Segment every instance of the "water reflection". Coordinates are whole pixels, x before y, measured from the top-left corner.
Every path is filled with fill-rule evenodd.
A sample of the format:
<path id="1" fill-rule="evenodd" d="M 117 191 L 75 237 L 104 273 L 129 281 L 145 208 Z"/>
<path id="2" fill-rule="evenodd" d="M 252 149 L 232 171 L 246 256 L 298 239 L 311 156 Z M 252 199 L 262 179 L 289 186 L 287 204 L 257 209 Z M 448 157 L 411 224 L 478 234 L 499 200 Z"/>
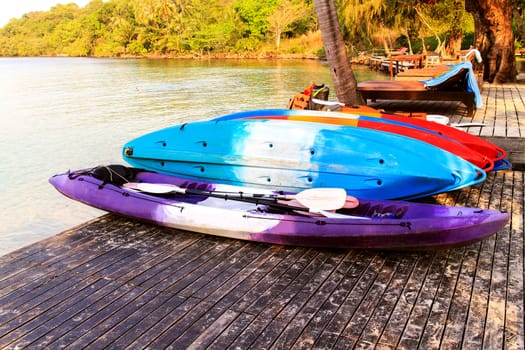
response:
<path id="1" fill-rule="evenodd" d="M 0 58 L 0 140 L 2 167 L 0 167 L 1 199 L 0 254 L 57 233 L 103 213 L 70 200 L 57 193 L 47 182 L 49 176 L 62 171 L 111 163 L 121 163 L 121 146 L 127 141 L 144 133 L 178 123 L 215 117 L 225 114 L 250 109 L 284 107 L 293 95 L 313 82 L 330 84 L 329 70 L 325 63 L 311 60 L 224 60 L 203 61 L 185 60 L 128 60 L 69 58 Z M 355 67 L 358 80 L 368 79 L 376 75 L 365 68 Z"/>

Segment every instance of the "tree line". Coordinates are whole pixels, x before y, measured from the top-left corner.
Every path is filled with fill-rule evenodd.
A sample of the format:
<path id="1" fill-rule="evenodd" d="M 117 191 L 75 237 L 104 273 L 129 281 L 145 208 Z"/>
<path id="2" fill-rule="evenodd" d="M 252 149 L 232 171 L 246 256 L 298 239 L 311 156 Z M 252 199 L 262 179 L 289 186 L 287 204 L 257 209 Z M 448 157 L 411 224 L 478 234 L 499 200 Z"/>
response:
<path id="1" fill-rule="evenodd" d="M 93 0 L 82 9 L 75 4 L 56 5 L 48 11 L 30 12 L 17 19 L 13 19 L 0 30 L 0 56 L 85 56 L 108 57 L 131 56 L 168 56 L 173 57 L 194 56 L 236 56 L 240 57 L 286 55 L 323 56 L 323 45 L 319 32 L 313 0 L 182 0 Z M 388 50 L 404 45 L 414 52 L 430 50 L 448 55 L 473 43 L 474 24 L 472 15 L 466 12 L 464 0 L 431 0 L 415 2 L 407 0 L 343 0 L 336 2 L 343 35 L 351 45 L 350 51 L 354 56 L 360 51 L 381 47 Z M 522 24 L 517 22 L 516 31 L 518 39 Z"/>
<path id="2" fill-rule="evenodd" d="M 280 38 L 298 38 L 315 30 L 316 22 L 311 2 L 300 0 L 272 0 L 266 1 L 246 0 L 145 0 L 93 0 L 81 9 L 75 4 L 57 5 L 45 12 L 30 12 L 18 19 L 13 19 L 0 30 L 0 56 L 29 56 L 52 55 L 86 56 L 167 55 L 173 56 L 219 54 L 229 53 L 239 55 L 254 54 L 269 46 L 274 51 L 280 49 Z M 292 51 L 300 48 L 287 48 Z"/>

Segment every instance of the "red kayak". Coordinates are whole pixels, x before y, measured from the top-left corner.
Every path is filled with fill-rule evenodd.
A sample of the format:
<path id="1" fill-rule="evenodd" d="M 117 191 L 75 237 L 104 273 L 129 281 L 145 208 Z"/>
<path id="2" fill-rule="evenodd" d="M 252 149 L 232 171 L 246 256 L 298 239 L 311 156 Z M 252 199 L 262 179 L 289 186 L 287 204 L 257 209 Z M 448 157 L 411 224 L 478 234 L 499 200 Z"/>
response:
<path id="1" fill-rule="evenodd" d="M 336 101 L 329 101 L 316 99 L 312 99 L 312 101 L 321 105 L 336 107 L 341 112 L 359 116 L 377 118 L 393 123 L 399 124 L 424 131 L 433 133 L 437 135 L 451 139 L 469 148 L 478 153 L 487 157 L 493 164 L 495 170 L 503 170 L 510 167 L 510 163 L 506 158 L 507 156 L 506 151 L 490 142 L 481 138 L 450 126 L 432 121 L 426 119 L 426 113 L 413 113 L 409 116 L 389 113 L 385 113 L 375 108 L 364 105 L 349 106 Z M 304 92 L 308 97 L 315 96 L 315 91 L 318 86 L 313 82 Z M 325 88 L 322 84 L 319 88 Z M 360 122 L 359 126 L 363 126 Z"/>
<path id="2" fill-rule="evenodd" d="M 495 163 L 506 158 L 506 151 L 498 146 L 484 139 L 453 127 L 419 118 L 410 117 L 401 115 L 386 113 L 382 113 L 378 110 L 374 111 L 368 106 L 365 110 L 359 106 L 355 107 L 349 106 L 343 106 L 341 110 L 344 113 L 365 116 L 374 117 L 405 124 L 413 125 L 415 127 L 431 131 L 437 134 L 454 140 L 486 156 Z"/>

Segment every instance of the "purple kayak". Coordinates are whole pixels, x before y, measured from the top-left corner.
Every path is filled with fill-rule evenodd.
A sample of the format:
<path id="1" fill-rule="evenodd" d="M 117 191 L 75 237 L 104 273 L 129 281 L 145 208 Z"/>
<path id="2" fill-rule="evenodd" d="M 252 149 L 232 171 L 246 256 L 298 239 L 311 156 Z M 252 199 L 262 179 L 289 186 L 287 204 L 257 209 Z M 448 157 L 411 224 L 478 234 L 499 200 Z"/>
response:
<path id="1" fill-rule="evenodd" d="M 509 215 L 501 211 L 401 201 L 359 199 L 358 203 L 348 198 L 342 209 L 324 208 L 314 208 L 319 202 L 317 195 L 326 190 L 318 189 L 314 196 L 311 192 L 301 198 L 301 193 L 287 197 L 281 192 L 197 181 L 121 166 L 111 166 L 71 171 L 51 177 L 49 181 L 60 192 L 68 197 L 94 207 L 110 212 L 168 227 L 243 240 L 277 244 L 315 247 L 393 249 L 422 249 L 445 248 L 469 244 L 483 239 L 501 230 L 509 219 Z M 325 206 L 326 199 L 320 199 Z"/>

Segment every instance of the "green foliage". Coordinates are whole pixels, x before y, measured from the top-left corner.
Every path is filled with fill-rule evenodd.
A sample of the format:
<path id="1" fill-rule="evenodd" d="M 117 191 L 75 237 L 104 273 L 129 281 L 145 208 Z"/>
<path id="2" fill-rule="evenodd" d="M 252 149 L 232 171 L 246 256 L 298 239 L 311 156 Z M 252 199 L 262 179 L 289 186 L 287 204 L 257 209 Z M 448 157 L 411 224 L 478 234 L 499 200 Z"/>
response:
<path id="1" fill-rule="evenodd" d="M 236 0 L 234 3 L 234 9 L 238 16 L 242 25 L 242 31 L 241 33 L 243 38 L 248 38 L 246 37 L 254 38 L 258 40 L 264 40 L 265 36 L 269 30 L 269 24 L 268 19 L 271 13 L 273 13 L 275 9 L 277 1 L 275 0 L 271 0 L 264 2 L 257 0 Z"/>
<path id="2" fill-rule="evenodd" d="M 317 30 L 317 23 L 312 0 L 102 0 L 93 0 L 81 9 L 76 4 L 57 5 L 45 12 L 30 12 L 0 28 L 0 56 L 34 56 L 45 55 L 100 56 L 105 57 L 163 55 L 171 56 L 220 55 L 230 54 L 256 56 L 262 52 L 298 54 L 308 53 L 323 56 L 322 42 L 301 40 Z M 346 0 L 338 2 L 343 32 L 355 50 L 382 45 L 380 38 L 390 46 L 395 46 L 393 41 L 403 33 L 409 36 L 415 50 L 419 49 L 416 36 L 424 37 L 426 46 L 438 45 L 431 32 L 419 22 L 414 20 L 418 16 L 412 2 L 405 0 Z M 451 14 L 452 3 L 459 0 L 441 0 L 433 6 L 416 5 L 421 17 L 445 40 L 453 17 L 466 37 L 473 31 L 472 22 Z M 286 40 L 286 44 L 281 44 L 281 40 Z"/>
<path id="3" fill-rule="evenodd" d="M 472 29 L 472 31 L 464 33 L 464 35 L 461 47 L 462 50 L 468 49 L 473 46 L 474 42 L 474 32 Z"/>
<path id="4" fill-rule="evenodd" d="M 413 52 L 423 51 L 423 42 L 426 49 L 441 51 L 448 40 L 460 40 L 468 33 L 473 31 L 474 22 L 471 14 L 467 13 L 465 9 L 464 0 L 430 0 L 426 1 L 396 0 L 343 0 L 342 6 L 343 22 L 343 30 L 350 37 L 354 38 L 353 42 L 363 43 L 364 48 L 383 47 L 388 50 L 403 45 L 411 47 Z"/>
<path id="5" fill-rule="evenodd" d="M 292 0 L 271 0 L 267 2 L 256 0 L 110 0 L 93 0 L 82 9 L 74 4 L 56 6 L 45 12 L 31 12 L 18 19 L 13 20 L 0 30 L 0 56 L 62 55 L 80 56 L 165 55 L 175 56 L 192 54 L 256 53 L 268 41 L 273 39 L 269 18 L 274 14 L 278 3 L 286 1 L 285 6 Z M 311 1 L 293 0 L 294 11 L 301 11 L 300 16 L 295 15 L 293 23 L 286 23 L 286 37 L 296 37 L 313 28 L 307 24 L 314 15 Z"/>

